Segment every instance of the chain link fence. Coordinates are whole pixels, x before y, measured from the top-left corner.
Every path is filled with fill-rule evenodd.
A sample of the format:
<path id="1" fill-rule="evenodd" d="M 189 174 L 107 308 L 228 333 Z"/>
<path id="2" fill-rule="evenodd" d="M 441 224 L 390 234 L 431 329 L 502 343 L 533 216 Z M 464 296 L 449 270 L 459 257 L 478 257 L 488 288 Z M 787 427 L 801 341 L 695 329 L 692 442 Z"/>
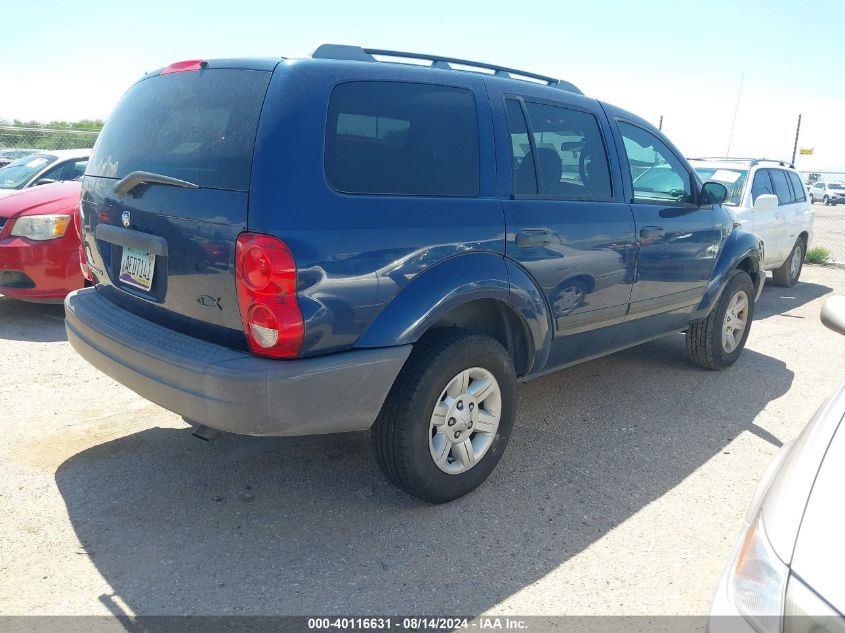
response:
<path id="1" fill-rule="evenodd" d="M 814 238 L 810 248 L 815 246 L 823 247 L 829 251 L 831 260 L 837 263 L 845 263 L 845 204 L 839 204 L 835 206 L 826 206 L 820 201 L 816 201 L 813 206 L 814 210 Z M 818 181 L 829 183 L 845 183 L 845 172 L 801 172 L 802 177 L 805 183 L 811 184 Z"/>
<path id="2" fill-rule="evenodd" d="M 30 154 L 52 150 L 89 148 L 93 146 L 99 132 L 95 130 L 85 130 L 70 128 L 42 127 L 11 125 L 0 123 L 0 167 Z"/>

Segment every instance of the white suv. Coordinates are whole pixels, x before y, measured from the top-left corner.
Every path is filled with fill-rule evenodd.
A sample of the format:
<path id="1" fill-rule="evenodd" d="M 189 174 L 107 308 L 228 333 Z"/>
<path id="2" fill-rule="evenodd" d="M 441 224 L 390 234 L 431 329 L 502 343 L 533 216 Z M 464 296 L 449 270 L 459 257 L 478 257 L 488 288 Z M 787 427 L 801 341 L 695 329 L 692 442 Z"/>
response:
<path id="1" fill-rule="evenodd" d="M 811 202 L 821 201 L 826 205 L 836 205 L 840 203 L 845 203 L 845 184 L 837 183 L 828 183 L 819 181 L 813 184 L 809 189 Z"/>
<path id="2" fill-rule="evenodd" d="M 789 287 L 794 286 L 800 275 L 805 254 L 812 235 L 814 212 L 806 190 L 799 175 L 791 164 L 780 161 L 761 159 L 703 158 L 689 161 L 702 180 L 722 182 L 728 188 L 729 196 L 726 205 L 731 206 L 743 228 L 757 234 L 764 242 L 764 268 L 773 271 L 773 280 L 778 285 Z"/>

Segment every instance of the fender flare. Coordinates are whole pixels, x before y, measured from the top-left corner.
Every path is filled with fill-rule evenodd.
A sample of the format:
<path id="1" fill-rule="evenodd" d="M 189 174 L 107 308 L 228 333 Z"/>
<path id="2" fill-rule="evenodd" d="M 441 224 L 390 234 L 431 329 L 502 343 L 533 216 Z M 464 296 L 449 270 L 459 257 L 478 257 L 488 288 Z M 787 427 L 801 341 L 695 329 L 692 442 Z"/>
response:
<path id="1" fill-rule="evenodd" d="M 719 253 L 717 261 L 703 297 L 695 311 L 691 314 L 690 321 L 705 319 L 715 305 L 738 264 L 747 258 L 752 258 L 752 268 L 750 272 L 756 291 L 755 300 L 763 286 L 765 275 L 763 267 L 763 246 L 759 237 L 752 233 L 739 229 L 735 229 L 726 238 Z"/>
<path id="2" fill-rule="evenodd" d="M 434 324 L 454 309 L 469 302 L 481 299 L 497 300 L 509 306 L 522 322 L 532 344 L 534 356 L 531 370 L 536 370 L 545 363 L 550 345 L 550 324 L 548 312 L 541 292 L 523 270 L 507 260 L 501 254 L 486 252 L 474 252 L 448 258 L 419 274 L 388 302 L 356 342 L 355 348 L 387 347 L 414 343 Z"/>

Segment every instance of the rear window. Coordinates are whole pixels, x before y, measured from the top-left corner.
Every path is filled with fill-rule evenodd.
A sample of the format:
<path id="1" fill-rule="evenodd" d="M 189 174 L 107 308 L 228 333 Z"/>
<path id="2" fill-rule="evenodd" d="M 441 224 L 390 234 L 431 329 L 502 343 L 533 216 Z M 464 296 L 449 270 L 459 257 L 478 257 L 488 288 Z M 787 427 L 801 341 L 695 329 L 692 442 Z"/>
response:
<path id="1" fill-rule="evenodd" d="M 786 205 L 792 203 L 792 194 L 787 179 L 786 172 L 778 169 L 772 169 L 770 172 L 775 191 L 779 201 L 779 205 Z"/>
<path id="2" fill-rule="evenodd" d="M 202 187 L 244 191 L 248 190 L 252 159 L 259 116 L 271 74 L 263 71 L 224 69 L 209 69 L 196 72 L 182 72 L 152 77 L 138 82 L 127 92 L 110 117 L 97 142 L 87 168 L 87 175 L 115 178 L 121 178 L 134 171 L 147 171 L 192 182 Z"/>
<path id="3" fill-rule="evenodd" d="M 794 199 L 797 202 L 802 202 L 806 200 L 806 196 L 804 187 L 798 175 L 794 172 L 786 172 L 793 189 Z"/>
<path id="4" fill-rule="evenodd" d="M 390 82 L 354 82 L 337 85 L 331 94 L 326 134 L 325 167 L 327 181 L 335 189 L 346 193 L 447 196 L 477 196 L 479 192 L 479 157 L 476 107 L 473 93 L 465 89 L 425 84 Z"/>

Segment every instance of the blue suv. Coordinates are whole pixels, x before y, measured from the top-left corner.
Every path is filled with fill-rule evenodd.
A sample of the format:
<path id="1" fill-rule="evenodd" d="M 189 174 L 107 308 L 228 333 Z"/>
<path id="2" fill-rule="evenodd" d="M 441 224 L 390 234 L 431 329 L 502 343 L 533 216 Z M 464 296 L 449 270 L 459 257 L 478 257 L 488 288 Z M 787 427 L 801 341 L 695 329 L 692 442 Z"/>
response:
<path id="1" fill-rule="evenodd" d="M 447 502 L 475 489 L 493 471 L 509 440 L 516 415 L 518 382 L 665 335 L 685 331 L 690 359 L 709 370 L 729 367 L 743 350 L 763 277 L 759 239 L 737 228 L 721 183 L 702 183 L 677 149 L 654 127 L 633 114 L 585 96 L 573 84 L 528 72 L 449 58 L 324 44 L 308 59 L 240 59 L 180 62 L 145 76 L 126 92 L 100 135 L 83 179 L 81 220 L 86 258 L 97 283 L 66 298 L 68 340 L 90 363 L 143 396 L 181 415 L 207 438 L 214 430 L 270 437 L 370 430 L 376 457 L 388 480 L 424 501 Z"/>

